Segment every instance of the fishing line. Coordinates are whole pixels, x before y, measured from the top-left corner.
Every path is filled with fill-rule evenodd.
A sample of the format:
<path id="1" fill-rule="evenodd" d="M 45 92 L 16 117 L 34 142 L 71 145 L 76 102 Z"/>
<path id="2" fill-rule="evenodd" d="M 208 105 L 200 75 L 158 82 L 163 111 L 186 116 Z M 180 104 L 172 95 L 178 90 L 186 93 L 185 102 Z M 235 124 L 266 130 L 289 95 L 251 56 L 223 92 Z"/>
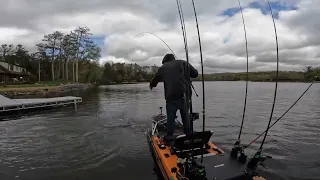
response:
<path id="1" fill-rule="evenodd" d="M 274 97 L 271 112 L 270 117 L 267 128 L 265 132 L 265 134 L 259 149 L 260 149 L 260 153 L 262 151 L 263 145 L 267 136 L 268 131 L 269 129 L 273 114 L 274 110 L 275 104 L 277 93 L 278 82 L 279 68 L 279 53 L 278 40 L 276 27 L 274 18 L 273 13 L 269 0 L 267 0 L 271 14 L 273 22 L 275 35 L 276 39 L 276 44 L 277 60 L 277 67 L 276 80 L 276 84 L 275 86 Z"/>
<path id="2" fill-rule="evenodd" d="M 163 42 L 169 49 L 175 57 L 177 59 L 178 59 L 174 52 L 173 51 L 167 43 L 161 38 L 155 34 L 150 32 L 143 32 L 138 34 L 133 38 L 135 38 L 140 35 L 146 33 L 150 34 L 155 36 Z"/>
<path id="3" fill-rule="evenodd" d="M 271 129 L 271 127 L 272 127 L 286 115 L 296 104 L 305 94 L 311 87 L 314 83 L 313 81 L 308 87 L 295 102 L 285 111 L 286 112 L 282 114 L 269 128 L 262 133 L 256 138 L 248 144 L 249 145 L 244 146 L 244 149 L 249 147 L 252 144 L 264 134 L 265 134 L 267 130 Z"/>
<path id="4" fill-rule="evenodd" d="M 205 129 L 205 95 L 204 78 L 204 72 L 203 63 L 202 48 L 201 43 L 200 32 L 198 22 L 196 10 L 194 0 L 192 0 L 192 2 L 194 13 L 196 24 L 198 36 L 199 45 L 200 57 L 201 66 L 202 74 L 202 85 L 203 101 L 203 126 L 202 130 L 204 133 Z M 203 146 L 202 148 L 201 159 L 201 164 L 203 161 L 203 153 L 204 155 Z"/>
<path id="5" fill-rule="evenodd" d="M 247 64 L 246 63 L 246 68 L 247 72 L 246 73 L 246 83 L 245 96 L 243 112 L 241 125 L 239 134 L 238 138 L 238 142 L 240 145 L 240 139 L 242 132 L 243 126 L 246 110 L 247 103 L 248 87 L 249 73 L 248 71 L 249 67 L 248 63 L 249 65 L 248 52 L 248 46 L 247 35 L 245 23 L 244 17 L 241 4 L 240 1 L 241 0 L 238 0 L 238 2 L 240 10 L 242 17 L 243 26 L 244 30 L 245 38 L 246 54 Z"/>

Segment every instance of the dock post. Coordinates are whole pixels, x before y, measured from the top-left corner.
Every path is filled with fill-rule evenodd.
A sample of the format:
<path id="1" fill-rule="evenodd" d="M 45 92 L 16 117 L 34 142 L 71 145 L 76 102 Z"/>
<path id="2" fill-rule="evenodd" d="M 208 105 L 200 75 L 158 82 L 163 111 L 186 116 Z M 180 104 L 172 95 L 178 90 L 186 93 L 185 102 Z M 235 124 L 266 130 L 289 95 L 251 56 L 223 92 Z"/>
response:
<path id="1" fill-rule="evenodd" d="M 77 110 L 77 100 L 75 98 L 74 103 L 75 110 Z"/>

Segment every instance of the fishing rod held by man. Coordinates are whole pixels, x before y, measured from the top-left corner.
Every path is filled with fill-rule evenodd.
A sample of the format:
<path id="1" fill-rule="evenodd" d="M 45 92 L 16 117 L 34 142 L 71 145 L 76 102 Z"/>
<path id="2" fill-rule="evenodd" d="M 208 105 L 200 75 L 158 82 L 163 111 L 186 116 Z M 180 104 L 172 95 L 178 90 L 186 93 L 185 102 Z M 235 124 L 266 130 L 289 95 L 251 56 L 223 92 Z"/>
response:
<path id="1" fill-rule="evenodd" d="M 149 86 L 151 90 L 157 86 L 158 82 L 163 81 L 164 83 L 165 98 L 166 102 L 167 122 L 167 137 L 173 136 L 174 128 L 174 124 L 177 110 L 179 110 L 184 128 L 184 133 L 188 135 L 191 131 L 190 123 L 188 114 L 189 104 L 189 100 L 191 97 L 192 91 L 190 86 L 191 82 L 190 78 L 198 78 L 198 71 L 190 64 L 188 65 L 186 61 L 182 60 L 176 60 L 174 54 L 166 54 L 163 59 L 162 62 L 163 65 L 159 68 L 156 74 L 151 81 Z M 188 91 L 191 93 L 187 98 Z M 188 67 L 190 73 L 188 76 Z"/>

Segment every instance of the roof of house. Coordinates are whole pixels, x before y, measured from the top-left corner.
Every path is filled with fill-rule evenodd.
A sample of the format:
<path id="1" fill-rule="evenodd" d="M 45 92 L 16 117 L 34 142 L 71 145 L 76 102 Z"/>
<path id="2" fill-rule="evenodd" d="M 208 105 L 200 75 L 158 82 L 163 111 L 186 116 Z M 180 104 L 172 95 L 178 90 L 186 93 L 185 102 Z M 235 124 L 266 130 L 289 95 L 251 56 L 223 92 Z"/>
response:
<path id="1" fill-rule="evenodd" d="M 11 75 L 15 75 L 26 76 L 30 75 L 26 72 L 19 72 L 11 71 L 1 65 L 0 66 L 0 74 Z"/>
<path id="2" fill-rule="evenodd" d="M 8 64 L 16 66 L 23 68 L 19 63 L 15 62 L 11 62 Z M 9 63 L 5 61 L 1 59 L 0 58 L 0 62 L 7 63 L 7 64 Z"/>

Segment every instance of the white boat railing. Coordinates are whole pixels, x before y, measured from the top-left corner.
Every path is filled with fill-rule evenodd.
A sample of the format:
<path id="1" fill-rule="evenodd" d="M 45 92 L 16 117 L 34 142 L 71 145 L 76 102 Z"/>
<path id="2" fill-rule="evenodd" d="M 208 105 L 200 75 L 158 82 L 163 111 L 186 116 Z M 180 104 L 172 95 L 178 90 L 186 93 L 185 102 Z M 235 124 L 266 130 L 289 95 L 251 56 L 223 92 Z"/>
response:
<path id="1" fill-rule="evenodd" d="M 155 122 L 154 126 L 152 130 L 152 137 L 154 135 L 157 128 L 158 124 L 167 120 L 167 118 L 166 118 L 164 119 L 163 119 L 159 121 L 154 121 L 153 119 L 153 122 Z"/>

